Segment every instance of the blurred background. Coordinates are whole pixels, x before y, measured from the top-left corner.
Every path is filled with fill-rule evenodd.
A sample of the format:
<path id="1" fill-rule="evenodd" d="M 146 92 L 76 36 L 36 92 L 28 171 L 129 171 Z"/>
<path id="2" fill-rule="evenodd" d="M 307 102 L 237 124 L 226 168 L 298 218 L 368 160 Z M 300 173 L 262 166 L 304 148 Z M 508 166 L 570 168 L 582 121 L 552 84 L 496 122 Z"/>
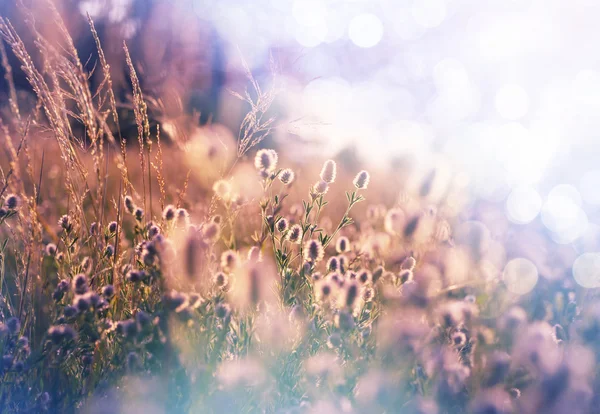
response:
<path id="1" fill-rule="evenodd" d="M 533 260 L 541 274 L 545 272 L 537 256 L 547 259 L 550 251 L 559 251 L 580 284 L 600 286 L 598 270 L 600 233 L 600 139 L 600 54 L 594 41 L 600 36 L 600 3 L 595 0 L 191 0 L 55 0 L 77 45 L 82 60 L 92 69 L 96 63 L 95 47 L 84 15 L 89 14 L 96 22 L 122 107 L 126 109 L 130 91 L 122 46 L 126 40 L 140 74 L 143 90 L 156 104 L 149 107 L 155 121 L 184 131 L 190 113 L 199 112 L 198 124 L 224 124 L 235 136 L 247 107 L 227 90 L 241 91 L 250 86 L 244 61 L 261 86 L 276 87 L 279 92 L 273 111 L 281 125 L 265 143 L 294 158 L 347 154 L 376 170 L 410 165 L 415 169 L 445 171 L 453 185 L 463 187 L 471 196 L 459 206 L 463 218 L 483 224 L 493 237 L 515 238 L 519 254 Z M 5 0 L 0 6 L 0 13 L 11 19 L 26 42 L 34 42 L 23 26 L 15 0 Z M 27 100 L 28 83 L 8 52 L 23 100 Z M 46 15 L 37 15 L 36 23 L 43 33 Z M 22 0 L 35 11 L 35 1 Z M 2 83 L 2 99 L 6 99 L 6 85 Z M 163 128 L 174 137 L 179 133 Z"/>

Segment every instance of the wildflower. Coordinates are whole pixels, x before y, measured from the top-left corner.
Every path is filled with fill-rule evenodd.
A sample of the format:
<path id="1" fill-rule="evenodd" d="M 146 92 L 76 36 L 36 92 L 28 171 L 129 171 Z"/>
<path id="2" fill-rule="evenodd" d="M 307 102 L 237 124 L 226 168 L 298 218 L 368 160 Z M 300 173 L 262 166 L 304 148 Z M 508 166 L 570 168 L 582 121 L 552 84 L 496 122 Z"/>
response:
<path id="1" fill-rule="evenodd" d="M 220 319 L 225 319 L 230 314 L 231 310 L 229 305 L 225 303 L 219 303 L 219 304 L 215 306 L 215 315 Z"/>
<path id="2" fill-rule="evenodd" d="M 216 223 L 212 222 L 211 223 L 207 223 L 203 228 L 203 235 L 206 240 L 213 242 L 217 240 L 219 236 L 220 230 L 219 226 Z"/>
<path id="3" fill-rule="evenodd" d="M 324 250 L 322 244 L 318 240 L 309 240 L 305 243 L 303 252 L 304 258 L 306 262 L 311 262 L 316 263 L 323 259 L 324 254 Z"/>
<path id="4" fill-rule="evenodd" d="M 413 272 L 409 269 L 404 269 L 406 270 L 402 270 L 398 275 L 398 279 L 401 284 L 403 284 L 409 282 L 413 280 Z"/>
<path id="5" fill-rule="evenodd" d="M 73 289 L 76 294 L 81 295 L 87 292 L 88 290 L 88 279 L 86 275 L 82 273 L 76 275 L 73 280 Z"/>
<path id="6" fill-rule="evenodd" d="M 285 218 L 281 218 L 277 223 L 276 226 L 277 229 L 280 233 L 284 233 L 288 228 L 289 223 L 288 222 Z"/>
<path id="7" fill-rule="evenodd" d="M 451 342 L 453 346 L 458 347 L 463 347 L 466 343 L 467 338 L 466 337 L 465 333 L 461 331 L 457 331 L 452 334 L 451 338 Z"/>
<path id="8" fill-rule="evenodd" d="M 73 306 L 79 311 L 77 312 L 82 312 L 82 313 L 88 310 L 91 306 L 91 302 L 88 297 L 84 296 L 85 295 L 81 295 L 76 297 L 73 303 Z"/>
<path id="9" fill-rule="evenodd" d="M 182 310 L 185 306 L 188 298 L 185 294 L 174 291 L 166 293 L 163 297 L 163 303 L 169 310 L 178 312 Z"/>
<path id="10" fill-rule="evenodd" d="M 176 214 L 177 224 L 184 227 L 188 225 L 189 223 L 189 215 L 188 211 L 184 208 L 179 208 L 176 210 Z"/>
<path id="11" fill-rule="evenodd" d="M 336 243 L 336 251 L 341 254 L 347 252 L 349 249 L 349 241 L 347 237 L 343 236 L 339 237 Z"/>
<path id="12" fill-rule="evenodd" d="M 133 283 L 137 283 L 142 281 L 148 277 L 146 276 L 148 276 L 146 272 L 142 270 L 131 270 L 126 274 L 126 278 L 129 282 Z"/>
<path id="13" fill-rule="evenodd" d="M 124 204 L 127 211 L 131 214 L 133 214 L 135 209 L 135 205 L 131 196 L 128 195 L 124 197 Z"/>
<path id="14" fill-rule="evenodd" d="M 275 170 L 277 163 L 278 159 L 278 155 L 274 150 L 270 149 L 262 149 L 257 152 L 255 159 L 255 168 L 261 172 L 271 173 Z"/>
<path id="15" fill-rule="evenodd" d="M 132 319 L 127 319 L 129 320 L 119 321 L 116 329 L 118 333 L 128 338 L 134 338 L 138 333 L 138 327 L 136 321 Z"/>
<path id="16" fill-rule="evenodd" d="M 144 216 L 144 212 L 142 208 L 136 207 L 133 214 L 134 214 L 135 219 L 139 222 L 141 222 Z"/>
<path id="17" fill-rule="evenodd" d="M 19 332 L 21 328 L 20 322 L 18 318 L 14 317 L 10 317 L 6 322 L 6 326 L 11 334 L 15 334 Z"/>
<path id="18" fill-rule="evenodd" d="M 72 340 L 76 338 L 76 333 L 73 328 L 67 325 L 59 325 L 57 326 L 53 326 L 49 328 L 48 333 L 48 337 L 53 343 L 57 345 L 63 342 Z"/>
<path id="19" fill-rule="evenodd" d="M 68 233 L 72 231 L 73 226 L 72 221 L 70 216 L 65 214 L 66 215 L 61 216 L 58 222 L 59 226 L 63 229 Z"/>
<path id="20" fill-rule="evenodd" d="M 229 250 L 224 252 L 221 254 L 221 266 L 222 268 L 227 270 L 231 270 L 235 268 L 239 265 L 239 260 L 237 252 L 233 250 Z"/>
<path id="21" fill-rule="evenodd" d="M 370 177 L 368 172 L 363 170 L 359 172 L 356 176 L 353 181 L 354 186 L 358 189 L 365 189 L 367 188 L 369 183 Z"/>
<path id="22" fill-rule="evenodd" d="M 321 181 L 322 179 L 324 183 L 330 184 L 334 182 L 336 177 L 336 165 L 335 161 L 331 160 L 327 160 L 324 164 L 321 171 L 320 175 Z"/>
<path id="23" fill-rule="evenodd" d="M 231 198 L 231 194 L 232 190 L 231 184 L 229 181 L 221 179 L 221 180 L 216 181 L 213 186 L 213 192 L 214 190 L 216 196 L 221 199 L 225 201 L 227 201 Z"/>
<path id="24" fill-rule="evenodd" d="M 420 217 L 419 216 L 415 216 L 409 220 L 406 224 L 405 228 L 404 229 L 404 237 L 406 238 L 410 238 L 416 231 L 420 221 Z"/>
<path id="25" fill-rule="evenodd" d="M 113 221 L 109 223 L 108 228 L 108 232 L 111 234 L 116 233 L 118 225 L 116 221 Z"/>
<path id="26" fill-rule="evenodd" d="M 347 258 L 345 255 L 341 254 L 342 255 L 337 256 L 339 265 L 339 270 L 341 273 L 345 273 L 347 264 Z"/>
<path id="27" fill-rule="evenodd" d="M 102 294 L 105 298 L 109 300 L 114 296 L 115 292 L 114 286 L 110 284 L 108 285 L 107 285 L 102 288 Z"/>
<path id="28" fill-rule="evenodd" d="M 322 301 L 325 300 L 330 297 L 330 296 L 332 292 L 332 286 L 326 281 L 322 281 L 317 287 L 317 298 Z"/>
<path id="29" fill-rule="evenodd" d="M 328 189 L 328 183 L 322 180 L 315 183 L 312 188 L 312 194 L 317 195 L 323 195 L 327 193 Z"/>
<path id="30" fill-rule="evenodd" d="M 176 210 L 174 206 L 172 205 L 167 205 L 164 209 L 162 215 L 163 219 L 168 222 L 173 220 L 175 218 Z"/>
<path id="31" fill-rule="evenodd" d="M 280 181 L 285 185 L 289 185 L 294 181 L 295 177 L 295 173 L 290 169 L 286 169 L 282 170 L 279 176 Z"/>
<path id="32" fill-rule="evenodd" d="M 160 229 L 159 227 L 155 225 L 151 225 L 148 229 L 148 235 L 150 239 L 152 239 L 158 235 L 160 234 Z"/>
<path id="33" fill-rule="evenodd" d="M 19 205 L 20 204 L 20 200 L 18 196 L 14 194 L 11 194 L 6 197 L 5 201 L 5 205 L 7 209 L 11 210 L 15 210 Z"/>
<path id="34" fill-rule="evenodd" d="M 366 284 L 372 280 L 372 274 L 366 269 L 364 269 L 360 271 L 357 276 L 357 280 L 362 284 Z"/>
<path id="35" fill-rule="evenodd" d="M 292 243 L 300 243 L 302 236 L 303 233 L 302 228 L 299 224 L 296 224 L 291 227 L 286 236 L 288 241 Z"/>
<path id="36" fill-rule="evenodd" d="M 222 272 L 217 272 L 213 277 L 213 282 L 217 287 L 222 288 L 226 286 L 228 282 L 228 279 L 226 274 Z"/>
<path id="37" fill-rule="evenodd" d="M 66 318 L 71 318 L 78 314 L 78 308 L 77 308 L 74 306 L 69 305 L 64 307 L 63 313 Z"/>
<path id="38" fill-rule="evenodd" d="M 114 246 L 110 244 L 106 246 L 105 250 L 104 255 L 109 258 L 113 257 L 114 253 Z"/>
<path id="39" fill-rule="evenodd" d="M 362 298 L 364 302 L 369 302 L 373 300 L 375 296 L 375 292 L 373 288 L 369 287 L 363 289 L 363 293 Z"/>
<path id="40" fill-rule="evenodd" d="M 329 259 L 327 263 L 327 269 L 334 272 L 338 270 L 339 268 L 339 263 L 338 258 L 334 256 Z"/>
<path id="41" fill-rule="evenodd" d="M 402 262 L 400 266 L 402 270 L 413 270 L 416 264 L 416 261 L 413 257 L 409 256 L 402 261 Z"/>
<path id="42" fill-rule="evenodd" d="M 348 283 L 345 289 L 343 297 L 343 301 L 342 305 L 345 307 L 349 308 L 353 308 L 355 304 L 358 297 L 358 285 L 354 282 L 352 283 Z"/>
<path id="43" fill-rule="evenodd" d="M 48 243 L 45 248 L 45 254 L 48 256 L 53 256 L 56 254 L 57 250 L 57 246 L 53 243 Z"/>

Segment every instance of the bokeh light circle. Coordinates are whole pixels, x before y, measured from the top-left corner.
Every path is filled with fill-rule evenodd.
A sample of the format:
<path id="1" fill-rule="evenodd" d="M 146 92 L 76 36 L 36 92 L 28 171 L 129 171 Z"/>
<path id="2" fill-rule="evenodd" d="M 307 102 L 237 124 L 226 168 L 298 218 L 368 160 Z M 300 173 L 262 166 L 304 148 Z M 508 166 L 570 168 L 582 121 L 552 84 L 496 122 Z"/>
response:
<path id="1" fill-rule="evenodd" d="M 375 14 L 364 13 L 355 17 L 350 21 L 348 29 L 348 34 L 351 41 L 357 46 L 363 48 L 370 48 L 376 46 L 382 39 L 384 31 L 383 25 L 380 19 Z"/>
<path id="2" fill-rule="evenodd" d="M 572 266 L 573 276 L 576 282 L 581 286 L 587 288 L 593 288 L 600 287 L 600 253 L 584 253 L 575 260 Z"/>
<path id="3" fill-rule="evenodd" d="M 540 195 L 532 186 L 519 186 L 512 190 L 506 202 L 506 211 L 508 219 L 512 222 L 518 224 L 526 224 L 534 220 L 540 211 L 543 203 Z"/>
<path id="4" fill-rule="evenodd" d="M 503 272 L 503 280 L 508 290 L 514 294 L 523 295 L 529 293 L 535 286 L 538 280 L 538 270 L 534 263 L 524 258 L 516 258 L 509 261 L 506 265 Z"/>

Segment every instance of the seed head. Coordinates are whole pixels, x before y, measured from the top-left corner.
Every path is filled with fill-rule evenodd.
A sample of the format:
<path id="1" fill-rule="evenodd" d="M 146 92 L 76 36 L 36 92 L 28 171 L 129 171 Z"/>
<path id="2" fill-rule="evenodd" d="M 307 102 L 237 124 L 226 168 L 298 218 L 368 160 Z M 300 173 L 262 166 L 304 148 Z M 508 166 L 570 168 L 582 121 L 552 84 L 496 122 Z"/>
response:
<path id="1" fill-rule="evenodd" d="M 107 285 L 102 288 L 102 294 L 106 299 L 110 300 L 114 295 L 115 291 L 114 286 L 109 284 L 110 285 Z"/>
<path id="2" fill-rule="evenodd" d="M 177 224 L 184 227 L 188 226 L 190 220 L 188 211 L 184 208 L 178 208 L 176 211 L 176 216 Z"/>
<path id="3" fill-rule="evenodd" d="M 288 228 L 289 224 L 287 220 L 288 219 L 282 218 L 277 222 L 276 227 L 279 232 L 284 233 Z"/>
<path id="4" fill-rule="evenodd" d="M 225 303 L 219 303 L 219 304 L 215 306 L 215 314 L 218 318 L 223 319 L 224 319 L 230 314 L 231 310 L 229 305 Z"/>
<path id="5" fill-rule="evenodd" d="M 312 188 L 312 193 L 315 195 L 323 195 L 327 193 L 328 189 L 328 183 L 322 180 L 315 183 Z"/>
<path id="6" fill-rule="evenodd" d="M 370 177 L 368 172 L 363 170 L 359 172 L 356 176 L 353 181 L 354 186 L 358 189 L 365 189 L 367 188 L 369 183 Z"/>
<path id="7" fill-rule="evenodd" d="M 127 211 L 131 214 L 133 214 L 135 209 L 135 205 L 131 196 L 128 195 L 124 197 L 124 204 Z"/>
<path id="8" fill-rule="evenodd" d="M 324 250 L 322 244 L 318 240 L 309 240 L 305 243 L 304 248 L 304 258 L 306 262 L 312 262 L 316 263 L 323 259 L 324 254 Z"/>
<path id="9" fill-rule="evenodd" d="M 339 270 L 339 261 L 337 257 L 334 256 L 330 258 L 327 263 L 327 269 L 334 272 L 338 270 Z"/>
<path id="10" fill-rule="evenodd" d="M 167 205 L 163 211 L 162 216 L 164 220 L 168 222 L 173 220 L 174 219 L 176 214 L 176 210 L 174 206 L 172 205 Z"/>
<path id="11" fill-rule="evenodd" d="M 300 243 L 302 236 L 303 233 L 302 228 L 299 224 L 294 224 L 290 229 L 287 234 L 287 240 L 292 243 Z"/>
<path id="12" fill-rule="evenodd" d="M 265 172 L 269 174 L 275 170 L 277 163 L 278 159 L 278 155 L 274 150 L 270 149 L 262 149 L 257 152 L 255 159 L 255 165 L 256 169 L 260 172 Z"/>
<path id="13" fill-rule="evenodd" d="M 228 283 L 228 278 L 226 274 L 222 272 L 217 272 L 213 277 L 213 282 L 217 287 L 221 288 L 225 287 Z"/>
<path id="14" fill-rule="evenodd" d="M 142 208 L 136 207 L 133 214 L 134 214 L 135 218 L 138 222 L 141 222 L 144 216 L 144 212 Z"/>
<path id="15" fill-rule="evenodd" d="M 57 246 L 53 243 L 48 243 L 45 248 L 45 254 L 48 256 L 53 256 L 55 255 L 57 250 Z"/>
<path id="16" fill-rule="evenodd" d="M 339 253 L 345 253 L 349 248 L 349 243 L 350 245 L 348 238 L 344 236 L 342 236 L 338 238 L 336 245 L 336 251 Z"/>
<path id="17" fill-rule="evenodd" d="M 5 205 L 7 209 L 12 210 L 16 209 L 19 205 L 20 204 L 20 200 L 18 196 L 14 194 L 11 194 L 6 197 L 5 201 Z"/>
<path id="18" fill-rule="evenodd" d="M 59 226 L 63 229 L 68 233 L 71 231 L 73 226 L 72 221 L 69 215 L 65 215 L 61 216 L 58 222 Z"/>
<path id="19" fill-rule="evenodd" d="M 372 280 L 372 277 L 371 272 L 366 269 L 364 269 L 360 271 L 357 276 L 357 280 L 362 284 L 366 284 Z"/>
<path id="20" fill-rule="evenodd" d="M 87 311 L 91 306 L 91 303 L 88 297 L 84 295 L 79 295 L 81 296 L 77 296 L 74 300 L 73 305 L 77 310 L 77 311 L 82 313 Z"/>
<path id="21" fill-rule="evenodd" d="M 221 254 L 221 267 L 226 270 L 232 270 L 236 268 L 238 266 L 239 262 L 239 258 L 237 252 L 233 250 L 229 250 L 224 252 Z"/>
<path id="22" fill-rule="evenodd" d="M 73 290 L 76 294 L 81 295 L 85 294 L 88 290 L 88 279 L 86 275 L 82 273 L 76 275 L 73 280 Z"/>
<path id="23" fill-rule="evenodd" d="M 408 269 L 403 269 L 398 275 L 398 279 L 402 285 L 403 284 L 409 282 L 413 280 L 413 274 L 412 270 Z"/>
<path id="24" fill-rule="evenodd" d="M 286 169 L 282 170 L 279 176 L 280 181 L 285 185 L 289 185 L 294 181 L 295 177 L 295 173 L 290 169 Z"/>
<path id="25" fill-rule="evenodd" d="M 321 180 L 322 180 L 326 183 L 330 184 L 334 182 L 336 177 L 336 162 L 330 159 L 325 162 L 322 168 L 320 175 Z"/>
<path id="26" fill-rule="evenodd" d="M 401 266 L 400 266 L 402 270 L 414 270 L 414 268 L 416 264 L 416 260 L 411 256 L 410 256 L 406 258 L 405 258 L 401 264 Z"/>
<path id="27" fill-rule="evenodd" d="M 105 255 L 108 259 L 109 258 L 113 257 L 114 253 L 114 246 L 110 244 L 106 246 L 105 251 Z"/>

